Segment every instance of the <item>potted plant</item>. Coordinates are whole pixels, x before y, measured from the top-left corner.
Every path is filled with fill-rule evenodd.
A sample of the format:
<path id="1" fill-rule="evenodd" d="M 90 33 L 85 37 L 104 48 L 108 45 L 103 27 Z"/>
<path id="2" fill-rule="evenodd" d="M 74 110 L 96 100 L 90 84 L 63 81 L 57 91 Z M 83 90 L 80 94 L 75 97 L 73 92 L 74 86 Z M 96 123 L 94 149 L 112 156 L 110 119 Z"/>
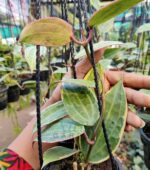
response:
<path id="1" fill-rule="evenodd" d="M 7 106 L 7 89 L 8 89 L 6 85 L 2 83 L 0 85 L 0 110 L 2 110 L 6 108 Z"/>
<path id="2" fill-rule="evenodd" d="M 49 143 L 58 143 L 58 145 L 48 150 L 44 153 L 44 159 L 43 168 L 52 163 L 51 169 L 62 169 L 85 170 L 104 169 L 104 165 L 107 170 L 110 168 L 110 164 L 100 165 L 109 158 L 108 148 L 108 144 L 106 141 L 106 130 L 108 135 L 108 139 L 113 153 L 114 153 L 121 140 L 126 122 L 127 110 L 127 101 L 122 82 L 121 80 L 105 94 L 103 84 L 104 74 L 101 65 L 97 65 L 97 70 L 100 78 L 97 82 L 98 77 L 97 76 L 93 58 L 92 57 L 92 44 L 91 44 L 93 28 L 98 25 L 103 23 L 119 14 L 143 0 L 117 0 L 95 12 L 88 22 L 88 37 L 83 34 L 83 40 L 79 41 L 75 37 L 72 26 L 64 20 L 54 17 L 44 18 L 31 23 L 25 27 L 20 36 L 20 42 L 51 47 L 67 45 L 68 43 L 73 42 L 84 47 L 88 59 L 92 61 L 93 68 L 86 76 L 84 80 L 72 79 L 66 79 L 62 80 L 62 92 L 61 90 L 62 100 L 46 108 L 42 113 L 41 118 L 42 138 L 42 142 Z M 59 146 L 60 142 L 69 140 L 70 139 L 74 139 L 74 147 L 70 149 L 70 148 Z M 121 169 L 116 160 L 112 160 L 115 169 Z M 34 142 L 39 141 L 35 136 Z M 106 43 L 104 47 L 111 46 Z M 89 53 L 88 43 L 90 46 L 90 51 Z M 33 132 L 36 133 L 36 127 Z M 52 164 L 57 161 L 56 165 Z M 101 96 L 101 100 L 99 99 L 99 95 Z"/>

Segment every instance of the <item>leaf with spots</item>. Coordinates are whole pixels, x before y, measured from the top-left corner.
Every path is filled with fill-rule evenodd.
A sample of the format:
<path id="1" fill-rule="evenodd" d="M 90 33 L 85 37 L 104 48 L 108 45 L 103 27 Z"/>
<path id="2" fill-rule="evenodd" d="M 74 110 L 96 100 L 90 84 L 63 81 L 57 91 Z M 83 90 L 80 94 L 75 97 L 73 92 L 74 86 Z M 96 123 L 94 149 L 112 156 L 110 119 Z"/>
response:
<path id="1" fill-rule="evenodd" d="M 62 92 L 62 99 L 66 110 L 70 118 L 79 123 L 83 125 L 89 126 L 93 126 L 97 121 L 99 117 L 99 113 L 96 96 L 95 95 L 93 91 L 89 88 L 85 86 L 74 83 L 65 82 L 63 83 Z"/>
<path id="2" fill-rule="evenodd" d="M 68 44 L 72 41 L 71 40 L 70 38 L 73 33 L 72 29 L 73 30 L 71 25 L 65 21 L 59 18 L 55 17 L 47 17 L 49 18 L 45 18 L 37 20 L 29 24 L 25 27 L 21 33 L 20 38 L 20 42 L 29 44 L 45 46 L 51 47 L 67 45 Z"/>
<path id="3" fill-rule="evenodd" d="M 121 81 L 120 81 L 106 94 L 105 101 L 105 109 L 103 115 L 107 131 L 108 137 L 113 153 L 114 153 L 117 148 L 117 147 L 119 144 L 123 134 L 126 122 L 127 112 L 127 105 L 126 96 L 124 90 L 123 85 Z M 108 159 L 110 157 L 109 156 L 105 140 L 103 133 L 103 128 L 102 130 L 101 124 L 98 129 L 98 131 L 96 141 L 92 148 L 88 161 L 88 162 L 93 163 L 100 163 Z M 81 149 L 85 156 L 86 156 L 88 150 L 88 146 L 86 145 L 84 140 L 82 140 L 81 143 Z M 88 128 L 86 131 L 89 137 L 91 137 L 93 132 L 93 130 Z"/>

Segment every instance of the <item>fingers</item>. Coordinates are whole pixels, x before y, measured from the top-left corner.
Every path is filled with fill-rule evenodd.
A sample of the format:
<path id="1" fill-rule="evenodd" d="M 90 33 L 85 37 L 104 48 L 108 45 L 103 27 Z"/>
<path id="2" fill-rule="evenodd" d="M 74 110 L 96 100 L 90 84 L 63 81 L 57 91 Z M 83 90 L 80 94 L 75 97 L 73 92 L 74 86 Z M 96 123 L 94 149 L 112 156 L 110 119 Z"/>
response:
<path id="1" fill-rule="evenodd" d="M 77 63 L 75 67 L 76 67 L 76 72 L 78 80 L 79 79 L 83 79 L 86 74 L 92 67 L 92 66 L 88 58 L 85 58 L 82 60 L 78 63 Z M 53 92 L 53 93 L 50 99 L 44 104 L 43 108 L 45 108 L 51 104 L 56 102 L 60 100 L 61 100 L 61 92 L 60 94 L 61 87 L 61 83 L 59 83 Z M 103 48 L 99 50 L 94 53 L 95 62 L 97 63 L 99 61 L 103 54 L 105 49 L 103 49 Z M 66 78 L 70 78 L 71 76 L 71 71 L 70 71 L 66 73 L 64 77 Z"/>
<path id="2" fill-rule="evenodd" d="M 128 132 L 132 132 L 135 128 L 128 124 L 126 124 L 125 131 Z"/>
<path id="3" fill-rule="evenodd" d="M 118 81 L 122 79 L 124 84 L 124 86 L 129 87 L 140 89 L 141 88 L 150 89 L 150 76 L 146 76 L 140 75 L 133 73 L 128 73 L 121 71 L 111 71 L 107 70 L 105 73 L 107 78 L 111 85 L 113 85 L 117 83 Z"/>
<path id="4" fill-rule="evenodd" d="M 127 130 L 131 130 L 131 127 L 138 128 L 143 128 L 145 126 L 145 122 L 136 115 L 136 114 L 129 110 L 128 112 L 127 119 L 126 121 L 128 126 L 127 127 L 126 126 Z"/>
<path id="5" fill-rule="evenodd" d="M 125 88 L 127 98 L 128 102 L 133 104 L 137 106 L 146 107 L 150 108 L 150 95 L 142 93 L 142 92 L 137 91 L 130 88 Z"/>
<path id="6" fill-rule="evenodd" d="M 76 68 L 77 78 L 81 79 L 84 78 L 85 74 L 92 68 L 92 66 L 88 58 L 84 58 L 84 59 L 80 61 L 80 62 L 76 64 Z M 101 59 L 101 58 L 103 54 L 105 49 L 104 50 L 103 48 L 99 50 L 94 53 L 95 64 L 96 63 Z"/>

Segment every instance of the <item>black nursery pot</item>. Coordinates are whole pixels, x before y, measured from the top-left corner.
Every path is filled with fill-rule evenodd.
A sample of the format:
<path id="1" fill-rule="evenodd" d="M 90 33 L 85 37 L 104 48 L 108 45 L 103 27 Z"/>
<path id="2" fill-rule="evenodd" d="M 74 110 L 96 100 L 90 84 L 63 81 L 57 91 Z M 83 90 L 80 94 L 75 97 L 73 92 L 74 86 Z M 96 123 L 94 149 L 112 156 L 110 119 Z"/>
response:
<path id="1" fill-rule="evenodd" d="M 7 93 L 8 88 L 5 86 L 0 86 L 0 110 L 2 110 L 6 108 L 7 106 L 7 101 L 8 103 L 7 98 L 8 98 Z"/>
<path id="2" fill-rule="evenodd" d="M 142 139 L 144 153 L 144 157 L 145 163 L 148 169 L 150 169 L 150 124 L 148 124 L 142 129 L 140 129 L 141 141 Z"/>
<path id="3" fill-rule="evenodd" d="M 16 85 L 12 86 L 11 85 L 8 89 L 8 103 L 18 101 L 19 99 L 20 94 L 20 90 L 18 86 Z"/>
<path id="4" fill-rule="evenodd" d="M 40 71 L 40 81 L 48 81 L 49 75 L 49 71 L 47 70 L 42 70 L 44 71 Z M 36 73 L 34 73 L 32 77 L 32 80 L 36 80 Z"/>
<path id="5" fill-rule="evenodd" d="M 30 89 L 28 88 L 24 88 L 26 89 L 21 89 L 20 91 L 20 95 L 24 96 L 25 95 L 29 94 L 30 93 Z"/>
<path id="6" fill-rule="evenodd" d="M 68 158 L 69 159 L 66 159 L 52 163 L 49 165 L 43 168 L 43 170 L 73 170 L 73 163 L 72 159 Z M 110 160 L 108 160 L 103 163 L 95 165 L 92 165 L 91 170 L 112 170 L 111 164 Z M 116 170 L 123 170 L 123 168 L 121 163 L 116 157 L 115 160 Z M 78 167 L 78 170 L 82 170 L 82 168 L 80 167 Z"/>

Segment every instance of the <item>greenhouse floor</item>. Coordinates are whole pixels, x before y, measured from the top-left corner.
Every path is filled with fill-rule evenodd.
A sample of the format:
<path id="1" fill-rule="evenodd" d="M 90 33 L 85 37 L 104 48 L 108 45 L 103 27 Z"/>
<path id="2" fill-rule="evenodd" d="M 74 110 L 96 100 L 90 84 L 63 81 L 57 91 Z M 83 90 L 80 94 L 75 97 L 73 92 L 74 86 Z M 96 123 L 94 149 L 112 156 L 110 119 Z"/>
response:
<path id="1" fill-rule="evenodd" d="M 2 111 L 0 111 L 0 132 L 1 136 L 0 141 L 0 149 L 7 147 L 13 140 L 21 131 L 27 124 L 32 118 L 33 116 L 31 114 L 34 109 L 35 109 L 35 105 L 33 105 L 25 109 L 18 111 L 15 114 L 13 111 L 9 113 L 8 114 L 8 110 Z"/>

